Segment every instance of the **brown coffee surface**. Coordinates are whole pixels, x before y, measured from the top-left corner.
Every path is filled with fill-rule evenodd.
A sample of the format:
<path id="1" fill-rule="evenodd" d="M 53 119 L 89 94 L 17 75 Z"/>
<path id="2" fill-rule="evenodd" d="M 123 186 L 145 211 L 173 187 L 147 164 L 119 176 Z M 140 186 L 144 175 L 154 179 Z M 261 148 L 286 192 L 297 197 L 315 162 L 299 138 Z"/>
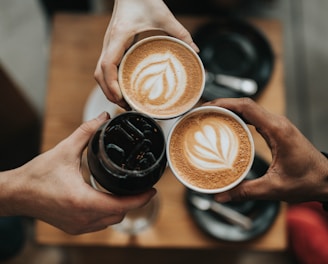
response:
<path id="1" fill-rule="evenodd" d="M 205 189 L 215 189 L 224 187 L 234 182 L 239 179 L 248 167 L 252 157 L 251 144 L 247 133 L 241 125 L 231 117 L 219 113 L 211 112 L 195 114 L 185 118 L 182 122 L 177 125 L 172 133 L 169 148 L 169 153 L 172 165 L 178 174 L 186 181 L 192 185 Z"/>
<path id="2" fill-rule="evenodd" d="M 152 116 L 165 117 L 183 113 L 192 108 L 197 102 L 201 95 L 203 83 L 203 78 L 202 66 L 195 54 L 184 46 L 176 42 L 166 39 L 154 39 L 139 46 L 130 53 L 120 67 L 119 80 L 121 89 L 124 96 L 130 105 L 137 110 L 144 112 Z"/>

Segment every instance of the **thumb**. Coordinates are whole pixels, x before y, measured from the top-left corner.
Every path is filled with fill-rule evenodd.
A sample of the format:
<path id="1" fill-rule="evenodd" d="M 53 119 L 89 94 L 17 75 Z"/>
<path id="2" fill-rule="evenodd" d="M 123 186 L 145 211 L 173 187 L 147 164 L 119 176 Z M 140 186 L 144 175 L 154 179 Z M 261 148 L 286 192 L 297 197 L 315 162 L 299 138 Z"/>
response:
<path id="1" fill-rule="evenodd" d="M 70 149 L 78 154 L 80 154 L 86 146 L 91 137 L 102 124 L 109 118 L 109 114 L 107 112 L 103 112 L 97 117 L 93 119 L 83 123 L 67 138 L 65 139 L 64 144 L 68 145 Z"/>

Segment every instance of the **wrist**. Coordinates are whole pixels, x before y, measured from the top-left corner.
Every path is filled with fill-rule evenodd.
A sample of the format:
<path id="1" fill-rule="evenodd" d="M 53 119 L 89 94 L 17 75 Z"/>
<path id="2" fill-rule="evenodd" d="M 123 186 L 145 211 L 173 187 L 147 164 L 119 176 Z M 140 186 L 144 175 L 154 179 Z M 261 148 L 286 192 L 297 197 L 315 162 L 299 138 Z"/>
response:
<path id="1" fill-rule="evenodd" d="M 12 169 L 14 170 L 3 171 L 5 172 L 0 172 L 0 216 L 9 216 L 14 215 L 16 214 L 13 205 L 15 198 L 15 194 L 17 190 L 17 183 L 19 180 L 19 172 L 18 174 L 19 169 Z"/>
<path id="2" fill-rule="evenodd" d="M 26 168 L 27 164 L 12 170 L 0 172 L 0 216 L 6 216 L 23 215 L 28 212 L 25 207 L 26 203 L 23 201 L 30 196 L 26 192 L 30 185 L 27 178 L 29 174 L 28 168 Z"/>
<path id="3" fill-rule="evenodd" d="M 326 200 L 321 202 L 322 204 L 322 206 L 325 211 L 328 211 L 328 199 Z M 328 162 L 328 153 L 322 152 L 322 153 L 327 159 L 327 164 Z M 328 179 L 328 172 L 326 176 Z"/>

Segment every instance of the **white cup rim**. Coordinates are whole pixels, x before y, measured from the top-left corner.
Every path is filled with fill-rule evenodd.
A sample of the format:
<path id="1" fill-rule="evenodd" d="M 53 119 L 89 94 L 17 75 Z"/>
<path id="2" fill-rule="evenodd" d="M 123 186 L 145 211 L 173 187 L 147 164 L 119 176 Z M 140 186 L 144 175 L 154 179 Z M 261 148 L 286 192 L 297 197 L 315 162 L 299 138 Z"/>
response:
<path id="1" fill-rule="evenodd" d="M 255 152 L 254 140 L 250 131 L 248 127 L 244 121 L 236 114 L 228 109 L 216 106 L 200 106 L 190 111 L 185 115 L 180 117 L 173 125 L 170 130 L 167 140 L 166 148 L 167 160 L 169 167 L 176 178 L 185 186 L 190 189 L 200 193 L 212 194 L 224 192 L 229 190 L 235 187 L 243 181 L 249 172 L 252 166 L 254 160 Z M 242 175 L 236 180 L 228 185 L 220 188 L 210 189 L 201 188 L 197 186 L 193 185 L 187 181 L 182 177 L 179 174 L 175 169 L 171 161 L 170 156 L 170 141 L 173 133 L 177 125 L 184 119 L 195 113 L 199 112 L 203 112 L 206 111 L 212 111 L 225 114 L 235 119 L 238 123 L 242 125 L 248 136 L 250 142 L 251 150 L 251 155 L 250 160 L 251 160 Z"/>
<path id="2" fill-rule="evenodd" d="M 192 107 L 196 105 L 200 99 L 204 91 L 206 78 L 205 77 L 205 69 L 202 61 L 197 53 L 186 43 L 181 40 L 174 37 L 168 36 L 157 35 L 155 36 L 151 36 L 140 40 L 130 47 L 124 55 L 121 61 L 120 66 L 118 69 L 118 80 L 120 87 L 122 82 L 122 69 L 121 65 L 124 65 L 128 57 L 135 49 L 143 44 L 143 43 L 155 40 L 170 40 L 180 44 L 186 48 L 192 53 L 194 54 L 197 60 L 201 70 L 202 74 L 202 80 L 201 89 L 199 89 L 199 93 L 194 97 L 194 101 Z M 122 92 L 123 97 L 132 109 L 136 111 L 144 113 L 155 119 L 162 120 L 166 120 L 175 118 L 183 115 L 191 109 L 186 109 L 178 113 L 165 115 L 160 115 L 154 114 L 149 111 L 143 111 L 142 107 L 138 107 L 130 98 L 128 94 L 126 93 L 125 89 L 121 89 L 121 94 Z"/>

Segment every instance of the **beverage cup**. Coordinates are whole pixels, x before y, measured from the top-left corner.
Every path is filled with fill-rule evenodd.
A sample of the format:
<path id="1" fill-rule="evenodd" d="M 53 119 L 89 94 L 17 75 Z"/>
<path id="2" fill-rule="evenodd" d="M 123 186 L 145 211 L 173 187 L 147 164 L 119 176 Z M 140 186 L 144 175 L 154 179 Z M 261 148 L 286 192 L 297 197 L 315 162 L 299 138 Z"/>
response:
<path id="1" fill-rule="evenodd" d="M 91 175 L 90 180 L 92 187 L 99 191 L 121 195 L 132 195 L 144 192 L 150 189 L 160 178 L 164 172 L 167 162 L 166 158 L 165 137 L 161 128 L 156 121 L 146 115 L 135 112 L 125 112 L 103 124 L 97 131 L 89 142 L 87 154 L 88 164 Z M 156 195 L 150 202 L 141 208 L 135 209 L 128 212 L 120 223 L 112 226 L 115 230 L 131 235 L 135 235 L 147 228 L 155 221 L 159 208 L 159 199 Z"/>
<path id="2" fill-rule="evenodd" d="M 108 121 L 99 128 L 93 136 L 89 143 L 87 154 L 88 164 L 90 172 L 96 183 L 109 192 L 120 195 L 132 195 L 144 192 L 150 189 L 161 177 L 166 167 L 165 138 L 161 128 L 155 120 L 143 114 L 130 111 L 132 112 L 125 112 Z"/>
<path id="3" fill-rule="evenodd" d="M 204 89 L 205 81 L 205 74 L 204 67 L 198 55 L 190 46 L 178 39 L 167 36 L 152 36 L 141 40 L 134 44 L 125 54 L 120 64 L 118 72 L 118 79 L 123 97 L 132 109 L 146 114 L 156 119 L 169 119 L 177 117 L 185 113 L 195 106 L 201 97 Z"/>
<path id="4" fill-rule="evenodd" d="M 179 181 L 188 188 L 197 192 L 210 194 L 222 192 L 229 190 L 239 184 L 246 176 L 251 168 L 254 157 L 254 144 L 252 136 L 247 126 L 242 119 L 232 112 L 224 108 L 213 106 L 202 106 L 192 110 L 178 119 L 171 129 L 168 137 L 167 146 L 167 155 L 168 163 L 173 173 Z"/>

